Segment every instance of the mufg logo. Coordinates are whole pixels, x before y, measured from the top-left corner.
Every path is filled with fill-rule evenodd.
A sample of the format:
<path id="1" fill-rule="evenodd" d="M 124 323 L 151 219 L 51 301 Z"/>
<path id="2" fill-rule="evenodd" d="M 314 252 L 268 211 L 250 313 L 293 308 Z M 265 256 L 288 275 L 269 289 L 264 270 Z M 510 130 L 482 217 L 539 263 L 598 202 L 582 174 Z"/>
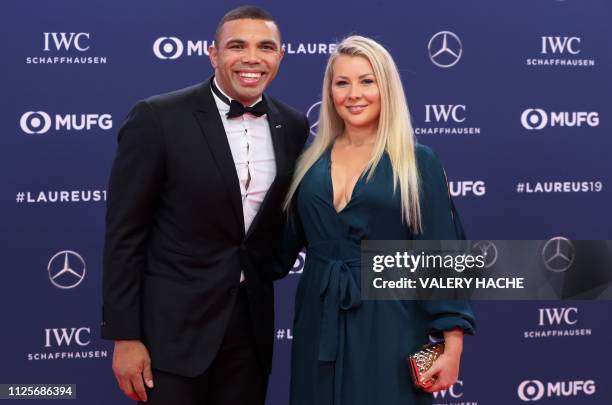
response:
<path id="1" fill-rule="evenodd" d="M 595 127 L 599 126 L 600 121 L 598 112 L 548 112 L 540 108 L 530 108 L 523 111 L 521 115 L 521 123 L 524 128 L 528 130 L 540 130 L 546 127 L 580 127 L 584 126 Z"/>
<path id="2" fill-rule="evenodd" d="M 468 180 L 466 181 L 450 181 L 448 182 L 450 194 L 454 197 L 464 197 L 470 195 L 478 196 L 482 196 L 486 194 L 486 185 L 484 181 L 480 180 Z"/>
<path id="3" fill-rule="evenodd" d="M 289 274 L 299 274 L 303 273 L 306 257 L 306 253 L 303 251 L 298 254 L 298 256 L 292 268 L 289 272 Z"/>
<path id="4" fill-rule="evenodd" d="M 109 114 L 56 114 L 52 115 L 44 111 L 30 111 L 23 113 L 20 119 L 20 126 L 23 132 L 27 134 L 43 134 L 53 130 L 58 131 L 62 130 L 73 131 L 79 131 L 96 129 L 105 130 L 109 130 L 113 128 L 112 116 Z"/>
<path id="5" fill-rule="evenodd" d="M 587 395 L 593 395 L 596 390 L 596 385 L 594 380 L 578 380 L 572 381 L 544 382 L 537 380 L 525 380 L 519 384 L 517 391 L 518 396 L 522 401 L 527 402 L 537 401 L 543 398 L 566 397 L 571 397 Z"/>
<path id="6" fill-rule="evenodd" d="M 214 44 L 214 41 L 202 40 L 193 41 L 193 40 L 184 41 L 177 37 L 170 36 L 168 37 L 160 37 L 155 40 L 153 44 L 153 52 L 156 57 L 163 60 L 172 60 L 177 59 L 184 55 L 187 56 L 199 56 L 208 55 L 208 47 Z"/>

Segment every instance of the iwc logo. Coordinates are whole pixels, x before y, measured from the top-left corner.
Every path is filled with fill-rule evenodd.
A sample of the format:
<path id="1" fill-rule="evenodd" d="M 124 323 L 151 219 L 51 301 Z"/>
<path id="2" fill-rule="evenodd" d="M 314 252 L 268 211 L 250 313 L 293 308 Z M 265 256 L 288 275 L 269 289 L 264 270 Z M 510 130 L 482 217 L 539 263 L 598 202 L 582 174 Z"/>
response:
<path id="1" fill-rule="evenodd" d="M 27 353 L 26 357 L 28 361 L 69 360 L 96 359 L 101 359 L 108 358 L 108 351 L 100 342 L 92 341 L 92 328 L 88 326 L 75 326 L 71 327 L 66 327 L 44 328 L 44 346 L 37 352 L 33 352 Z"/>
<path id="2" fill-rule="evenodd" d="M 107 64 L 107 56 L 94 55 L 90 52 L 92 47 L 91 42 L 92 38 L 92 34 L 88 32 L 43 32 L 43 41 L 42 54 L 26 56 L 25 61 L 26 64 L 40 65 L 55 64 L 85 65 L 94 64 Z"/>
<path id="3" fill-rule="evenodd" d="M 561 35 L 547 35 L 539 37 L 539 55 L 526 58 L 526 65 L 532 67 L 541 68 L 545 68 L 558 66 L 579 68 L 584 67 L 591 67 L 596 65 L 595 59 L 589 56 L 585 57 L 579 56 L 582 52 L 582 38 L 577 36 Z"/>
<path id="4" fill-rule="evenodd" d="M 466 104 L 426 104 L 423 125 L 422 127 L 415 127 L 414 131 L 416 135 L 426 134 L 437 135 L 473 135 L 481 133 L 481 128 L 471 126 L 468 117 L 468 109 Z"/>

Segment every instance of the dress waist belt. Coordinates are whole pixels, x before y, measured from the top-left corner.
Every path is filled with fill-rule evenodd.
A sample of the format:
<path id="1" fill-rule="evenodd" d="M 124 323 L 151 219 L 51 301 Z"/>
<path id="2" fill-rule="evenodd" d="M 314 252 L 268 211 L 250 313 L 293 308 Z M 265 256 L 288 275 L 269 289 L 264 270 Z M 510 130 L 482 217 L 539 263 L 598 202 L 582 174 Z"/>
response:
<path id="1" fill-rule="evenodd" d="M 309 258 L 325 263 L 319 291 L 323 304 L 320 331 L 318 361 L 337 361 L 339 348 L 342 351 L 345 338 L 345 330 L 344 325 L 346 312 L 360 306 L 361 302 L 359 284 L 354 275 L 360 270 L 360 257 L 345 259 L 337 259 L 324 256 L 320 249 L 309 247 L 308 254 Z"/>

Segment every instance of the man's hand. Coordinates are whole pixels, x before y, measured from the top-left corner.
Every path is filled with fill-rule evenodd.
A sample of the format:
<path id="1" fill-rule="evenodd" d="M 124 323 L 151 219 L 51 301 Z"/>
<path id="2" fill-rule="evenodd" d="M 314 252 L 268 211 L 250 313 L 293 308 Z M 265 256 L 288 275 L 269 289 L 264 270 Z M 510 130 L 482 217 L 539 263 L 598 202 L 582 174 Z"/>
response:
<path id="1" fill-rule="evenodd" d="M 153 381 L 150 357 L 148 351 L 142 342 L 138 340 L 115 340 L 112 368 L 121 390 L 132 400 L 146 402 L 147 396 L 143 381 L 149 388 L 153 388 Z"/>

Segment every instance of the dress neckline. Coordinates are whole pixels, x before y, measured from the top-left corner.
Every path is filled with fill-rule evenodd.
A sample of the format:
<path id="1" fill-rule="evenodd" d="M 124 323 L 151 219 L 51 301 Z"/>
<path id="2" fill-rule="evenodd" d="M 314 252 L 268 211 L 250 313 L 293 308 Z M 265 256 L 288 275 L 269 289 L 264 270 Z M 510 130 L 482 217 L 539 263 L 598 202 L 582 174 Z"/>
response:
<path id="1" fill-rule="evenodd" d="M 350 198 L 341 210 L 337 210 L 334 204 L 334 186 L 332 174 L 332 155 L 333 143 L 326 149 L 325 156 L 327 160 L 326 169 L 326 177 L 328 180 L 328 185 L 329 193 L 328 191 L 329 201 L 330 205 L 335 214 L 339 216 L 343 214 L 349 207 L 353 202 L 358 195 L 357 192 L 361 185 L 363 178 L 365 178 L 369 170 L 366 166 L 361 173 L 358 178 L 351 192 Z"/>

